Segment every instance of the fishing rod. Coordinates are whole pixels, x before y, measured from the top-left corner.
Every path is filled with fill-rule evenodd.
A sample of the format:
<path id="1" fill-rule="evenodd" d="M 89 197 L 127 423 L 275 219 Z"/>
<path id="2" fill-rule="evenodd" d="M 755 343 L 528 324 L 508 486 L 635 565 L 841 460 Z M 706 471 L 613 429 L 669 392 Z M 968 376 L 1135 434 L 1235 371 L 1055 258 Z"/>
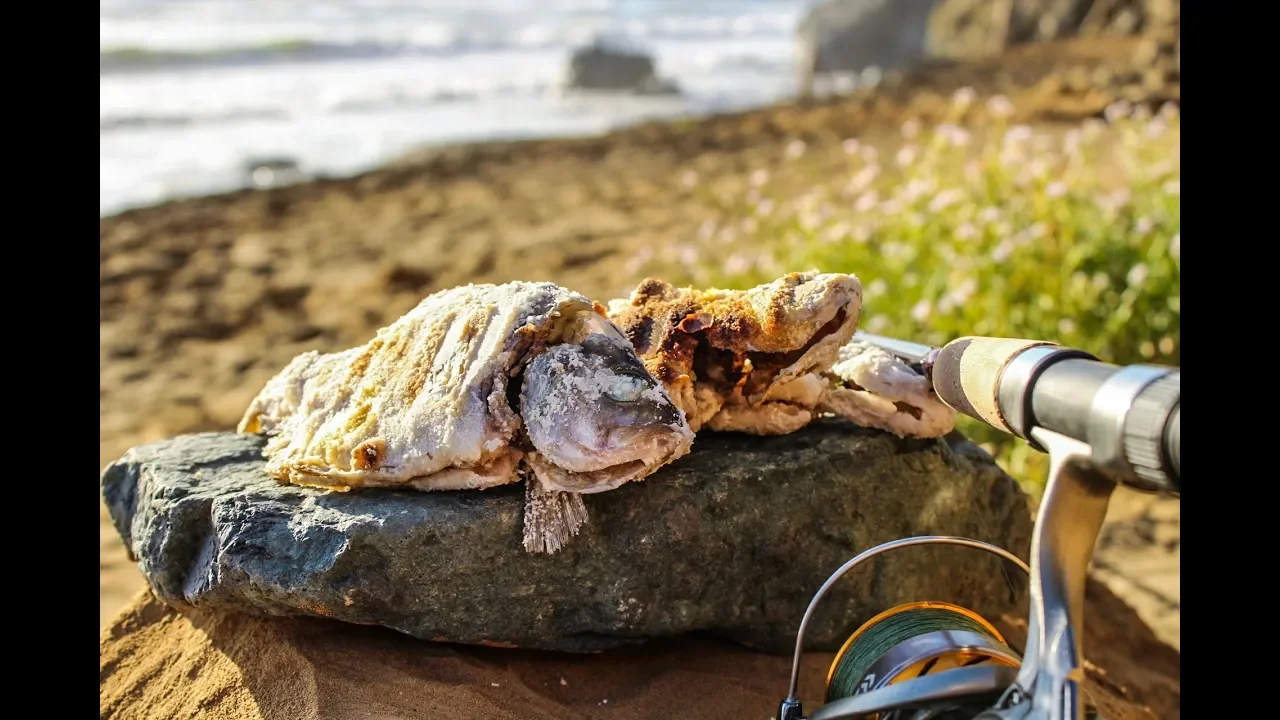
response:
<path id="1" fill-rule="evenodd" d="M 780 703 L 777 720 L 1084 720 L 1097 715 L 1083 696 L 1083 613 L 1087 572 L 1110 498 L 1118 484 L 1145 492 L 1180 496 L 1180 369 L 1148 364 L 1121 366 L 1107 363 L 1086 352 L 1046 341 L 965 336 L 939 348 L 861 332 L 854 338 L 897 355 L 930 380 L 938 397 L 954 410 L 1014 436 L 1050 457 L 1050 472 L 1034 525 L 1029 565 L 1005 549 L 964 537 L 924 536 L 895 540 L 866 550 L 836 570 L 814 596 L 799 625 L 787 697 Z M 850 635 L 829 669 L 823 706 L 807 716 L 797 695 L 803 638 L 815 609 L 830 587 L 843 575 L 882 553 L 913 546 L 942 544 L 983 550 L 1011 563 L 1030 576 L 1028 635 L 1022 654 L 1011 648 L 992 623 L 971 610 L 945 602 L 916 602 L 894 607 L 872 618 Z"/>

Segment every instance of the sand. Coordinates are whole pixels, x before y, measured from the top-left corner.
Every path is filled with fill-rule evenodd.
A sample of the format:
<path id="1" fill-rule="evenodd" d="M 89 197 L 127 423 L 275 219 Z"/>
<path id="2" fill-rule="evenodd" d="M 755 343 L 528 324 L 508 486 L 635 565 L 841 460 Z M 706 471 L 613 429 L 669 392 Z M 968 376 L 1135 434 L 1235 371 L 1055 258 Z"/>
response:
<path id="1" fill-rule="evenodd" d="M 101 635 L 101 717 L 122 720 L 165 717 L 204 717 L 231 720 L 307 720 L 325 718 L 450 718 L 454 720 L 585 720 L 589 718 L 710 720 L 769 719 L 785 693 L 791 658 L 765 655 L 705 636 L 670 639 L 588 656 L 424 643 L 390 631 L 314 619 L 265 619 L 197 612 L 184 615 L 163 606 L 148 592 L 142 592 Z M 1180 717 L 1178 652 L 1159 643 L 1134 617 L 1130 609 L 1098 583 L 1089 590 L 1090 624 L 1084 647 L 1090 660 L 1086 690 L 1110 720 L 1175 720 Z M 818 707 L 831 653 L 810 653 L 803 658 L 800 697 L 811 710 Z M 1017 648 L 1025 641 L 1025 625 L 1012 617 L 996 623 Z"/>

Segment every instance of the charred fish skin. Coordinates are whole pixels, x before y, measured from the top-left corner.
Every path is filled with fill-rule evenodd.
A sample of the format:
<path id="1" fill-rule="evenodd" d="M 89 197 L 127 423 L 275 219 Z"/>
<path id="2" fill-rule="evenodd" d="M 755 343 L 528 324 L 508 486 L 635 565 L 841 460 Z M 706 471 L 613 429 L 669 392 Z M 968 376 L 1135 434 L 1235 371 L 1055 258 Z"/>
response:
<path id="1" fill-rule="evenodd" d="M 640 282 L 629 298 L 612 300 L 607 315 L 628 335 L 649 371 L 666 385 L 671 396 L 687 415 L 692 428 L 763 435 L 780 435 L 797 431 L 820 417 L 833 415 L 902 436 L 930 438 L 944 435 L 954 427 L 955 413 L 936 396 L 926 378 L 894 358 L 853 339 L 862 310 L 861 282 L 854 275 L 813 271 L 788 273 L 779 279 L 744 290 L 679 288 L 653 277 Z"/>
<path id="2" fill-rule="evenodd" d="M 743 290 L 682 288 L 652 277 L 641 282 L 628 298 L 611 301 L 608 316 L 627 334 L 648 370 L 664 384 L 677 404 L 684 410 L 695 432 L 704 427 L 767 434 L 790 432 L 808 423 L 813 413 L 794 405 L 763 407 L 772 402 L 776 389 L 833 364 L 841 346 L 854 336 L 861 309 L 862 287 L 856 276 L 812 270 L 787 274 L 771 282 Z"/>

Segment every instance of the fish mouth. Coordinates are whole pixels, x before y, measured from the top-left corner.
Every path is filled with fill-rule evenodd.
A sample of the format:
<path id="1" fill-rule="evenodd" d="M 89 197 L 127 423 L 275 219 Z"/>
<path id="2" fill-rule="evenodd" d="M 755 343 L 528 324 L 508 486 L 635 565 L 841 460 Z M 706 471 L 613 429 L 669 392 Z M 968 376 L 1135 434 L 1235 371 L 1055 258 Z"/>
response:
<path id="1" fill-rule="evenodd" d="M 553 491 L 587 494 L 603 492 L 614 489 L 626 483 L 648 475 L 658 468 L 646 465 L 642 460 L 636 460 L 590 472 L 572 472 L 554 465 L 538 454 L 529 456 L 529 462 L 545 489 Z"/>
<path id="2" fill-rule="evenodd" d="M 556 464 L 542 452 L 531 453 L 526 459 L 544 487 L 549 490 L 582 494 L 592 494 L 614 489 L 628 482 L 644 478 L 689 452 L 693 439 L 693 433 L 685 427 L 675 427 L 656 432 L 630 433 L 619 439 L 626 443 L 617 453 L 609 453 L 610 464 L 592 469 L 571 470 Z"/>

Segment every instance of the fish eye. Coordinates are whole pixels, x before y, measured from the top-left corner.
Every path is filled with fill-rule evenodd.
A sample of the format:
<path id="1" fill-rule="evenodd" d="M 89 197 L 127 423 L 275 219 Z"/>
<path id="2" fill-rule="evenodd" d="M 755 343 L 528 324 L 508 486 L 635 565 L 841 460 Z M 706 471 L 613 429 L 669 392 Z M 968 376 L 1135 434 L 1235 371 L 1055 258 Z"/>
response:
<path id="1" fill-rule="evenodd" d="M 644 380 L 632 374 L 620 374 L 613 377 L 606 388 L 606 394 L 614 401 L 626 403 L 634 402 L 640 398 L 645 389 L 646 385 Z"/>

